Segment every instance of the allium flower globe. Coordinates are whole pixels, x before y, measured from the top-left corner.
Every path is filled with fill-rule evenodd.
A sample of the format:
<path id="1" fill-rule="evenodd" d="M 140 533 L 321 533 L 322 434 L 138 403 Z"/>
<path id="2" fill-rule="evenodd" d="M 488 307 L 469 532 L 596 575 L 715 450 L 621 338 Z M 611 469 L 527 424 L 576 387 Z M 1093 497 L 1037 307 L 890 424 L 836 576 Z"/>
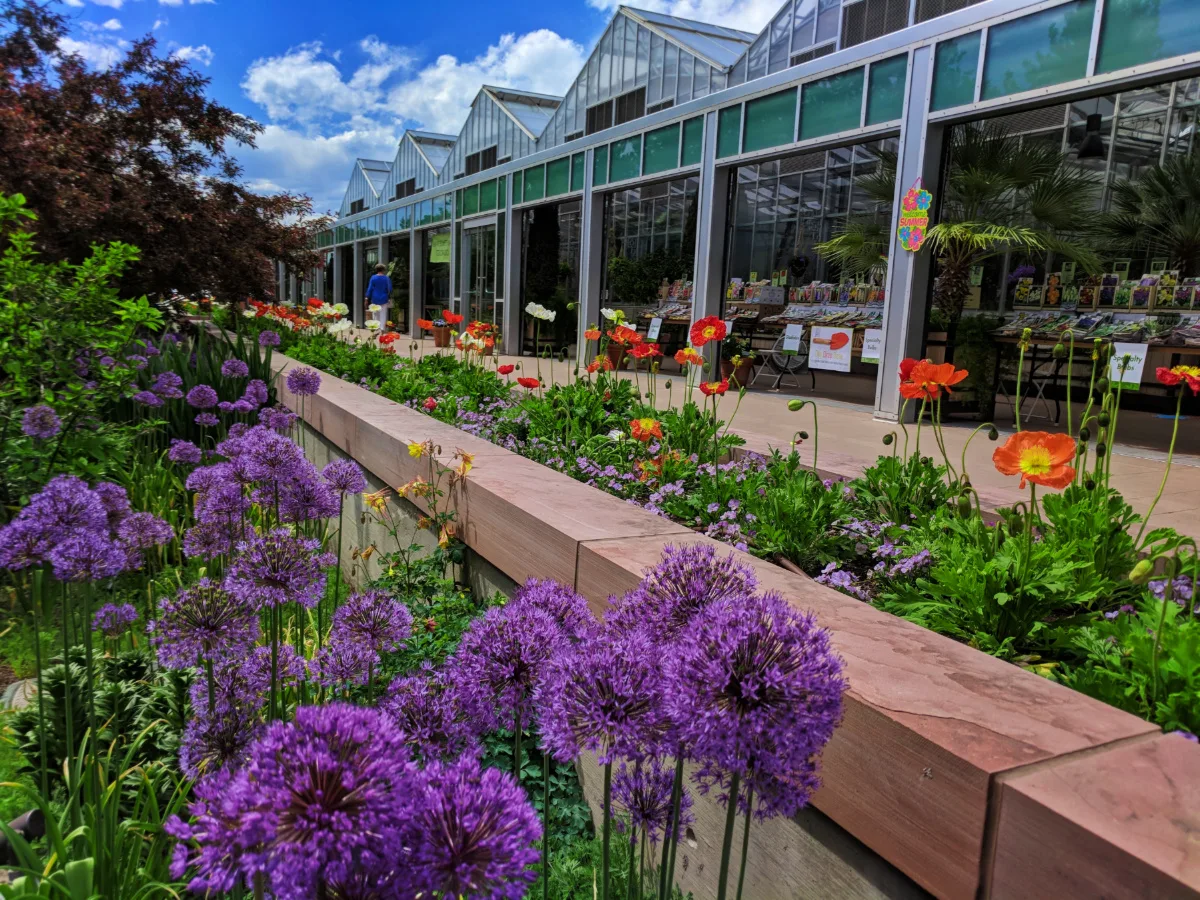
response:
<path id="1" fill-rule="evenodd" d="M 518 611 L 529 606 L 550 615 L 558 624 L 567 637 L 575 641 L 589 640 L 596 635 L 598 624 L 585 599 L 573 589 L 552 580 L 529 579 L 515 594 L 507 608 Z"/>
<path id="2" fill-rule="evenodd" d="M 395 722 L 415 754 L 427 759 L 458 755 L 474 748 L 477 740 L 472 711 L 479 704 L 479 698 L 466 686 L 452 684 L 442 671 L 432 670 L 392 680 L 379 707 Z"/>
<path id="3" fill-rule="evenodd" d="M 316 395 L 319 391 L 321 376 L 315 370 L 305 367 L 289 369 L 286 379 L 287 389 L 295 395 L 301 396 Z"/>
<path id="4" fill-rule="evenodd" d="M 24 435 L 39 440 L 49 440 L 59 434 L 61 430 L 61 421 L 52 407 L 44 404 L 27 408 L 23 413 L 22 422 L 22 431 Z"/>
<path id="5" fill-rule="evenodd" d="M 106 638 L 114 639 L 124 635 L 138 618 L 137 610 L 132 604 L 126 603 L 120 605 L 109 603 L 97 610 L 92 620 L 92 630 L 102 632 Z"/>
<path id="6" fill-rule="evenodd" d="M 280 345 L 280 336 L 276 331 L 267 330 L 260 333 L 258 340 L 260 347 L 275 347 Z"/>
<path id="7" fill-rule="evenodd" d="M 221 366 L 221 372 L 222 376 L 230 378 L 241 378 L 248 377 L 249 373 L 249 366 L 245 361 L 235 358 L 231 358 L 224 361 Z"/>
<path id="8" fill-rule="evenodd" d="M 276 529 L 238 546 L 239 554 L 229 568 L 225 581 L 225 589 L 256 609 L 290 603 L 300 603 L 309 608 L 314 607 L 323 594 L 326 578 L 321 568 L 335 564 L 332 554 L 320 553 L 320 540 L 294 536 L 286 529 Z"/>
<path id="9" fill-rule="evenodd" d="M 195 409 L 208 409 L 216 406 L 219 400 L 217 393 L 212 387 L 206 384 L 198 384 L 189 390 L 186 395 L 186 402 Z"/>
<path id="10" fill-rule="evenodd" d="M 412 616 L 405 605 L 384 591 L 371 590 L 352 594 L 334 613 L 330 638 L 331 642 L 340 640 L 363 645 L 376 652 L 382 652 L 403 649 L 405 640 L 412 634 Z"/>
<path id="11" fill-rule="evenodd" d="M 194 584 L 160 600 L 158 617 L 152 628 L 152 641 L 156 645 L 160 662 L 166 667 L 189 668 L 203 661 L 243 657 L 253 645 L 259 636 L 259 617 L 255 607 L 244 595 L 228 592 L 208 578 L 201 578 Z"/>
<path id="12" fill-rule="evenodd" d="M 666 766 L 659 758 L 653 759 L 631 766 L 623 761 L 613 777 L 612 788 L 612 799 L 614 811 L 627 815 L 631 827 L 630 838 L 632 843 L 643 831 L 653 845 L 669 829 L 674 780 L 673 767 Z M 685 788 L 681 793 L 679 819 L 675 829 L 676 837 L 681 839 L 685 830 L 694 820 L 691 810 L 693 800 Z M 618 817 L 618 827 L 624 827 L 624 821 Z"/>
<path id="13" fill-rule="evenodd" d="M 367 482 L 361 468 L 353 459 L 344 458 L 328 463 L 322 471 L 322 475 L 331 488 L 343 495 L 363 493 L 367 486 Z"/>
<path id="14" fill-rule="evenodd" d="M 173 439 L 167 455 L 169 460 L 174 463 L 196 465 L 202 460 L 202 450 L 191 442 L 179 439 Z"/>

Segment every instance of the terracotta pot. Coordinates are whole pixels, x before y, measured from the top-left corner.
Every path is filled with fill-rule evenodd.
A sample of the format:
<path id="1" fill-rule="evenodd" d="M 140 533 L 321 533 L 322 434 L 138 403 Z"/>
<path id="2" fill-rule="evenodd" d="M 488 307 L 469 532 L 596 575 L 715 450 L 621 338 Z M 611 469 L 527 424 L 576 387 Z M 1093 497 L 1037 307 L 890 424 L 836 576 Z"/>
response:
<path id="1" fill-rule="evenodd" d="M 736 367 L 728 360 L 721 360 L 721 368 L 722 378 L 729 378 L 738 388 L 748 386 L 753 376 L 753 370 L 755 362 L 755 358 L 743 358 Z"/>
<path id="2" fill-rule="evenodd" d="M 486 346 L 478 351 L 481 357 L 491 357 L 495 348 Z"/>
<path id="3" fill-rule="evenodd" d="M 949 337 L 946 331 L 928 331 L 927 335 L 926 358 L 937 365 L 945 362 L 946 347 L 945 343 Z"/>
<path id="4" fill-rule="evenodd" d="M 436 327 L 432 329 L 435 345 L 435 347 L 442 348 L 450 346 L 452 333 L 452 329 L 448 326 Z"/>
<path id="5" fill-rule="evenodd" d="M 626 348 L 615 343 L 610 342 L 606 349 L 606 354 L 609 361 L 614 369 L 620 369 L 624 358 Z"/>

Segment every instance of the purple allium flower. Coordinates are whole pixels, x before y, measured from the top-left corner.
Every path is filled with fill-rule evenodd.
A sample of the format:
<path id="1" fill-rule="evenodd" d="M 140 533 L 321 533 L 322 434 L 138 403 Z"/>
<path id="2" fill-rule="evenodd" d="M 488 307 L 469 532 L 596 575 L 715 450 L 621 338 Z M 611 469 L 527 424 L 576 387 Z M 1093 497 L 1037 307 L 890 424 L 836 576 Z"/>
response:
<path id="1" fill-rule="evenodd" d="M 520 610 L 523 606 L 530 606 L 549 614 L 559 625 L 568 638 L 579 642 L 595 638 L 598 628 L 598 623 L 584 598 L 571 588 L 551 580 L 529 579 L 516 593 L 508 608 Z"/>
<path id="2" fill-rule="evenodd" d="M 351 640 L 332 640 L 315 655 L 311 662 L 312 677 L 317 682 L 334 690 L 367 684 L 373 672 L 377 670 L 380 662 L 378 654 L 368 646 Z"/>
<path id="3" fill-rule="evenodd" d="M 334 614 L 330 636 L 331 643 L 338 641 L 363 645 L 376 652 L 386 652 L 404 648 L 404 641 L 411 636 L 413 618 L 405 605 L 385 592 L 377 590 L 369 590 L 365 592 L 351 594 Z"/>
<path id="4" fill-rule="evenodd" d="M 99 362 L 102 367 L 111 369 L 115 364 L 115 360 L 111 356 L 105 355 L 100 358 Z"/>
<path id="5" fill-rule="evenodd" d="M 110 539 L 106 533 L 94 531 L 80 531 L 68 537 L 50 551 L 49 556 L 56 579 L 66 582 L 92 582 L 114 577 L 125 570 L 129 562 L 128 555 L 122 547 Z"/>
<path id="6" fill-rule="evenodd" d="M 828 632 L 818 627 L 812 614 L 798 612 L 776 594 L 768 593 L 745 602 L 718 604 L 693 622 L 675 654 L 667 658 L 669 689 L 663 693 L 679 740 L 688 748 L 688 757 L 701 764 L 695 776 L 705 792 L 715 784 L 726 791 L 734 773 L 755 793 L 755 815 L 762 819 L 778 815 L 792 816 L 805 805 L 818 784 L 817 758 L 840 720 L 845 686 L 840 658 L 831 649 Z"/>
<path id="7" fill-rule="evenodd" d="M 150 390 L 163 400 L 172 399 L 178 399 L 184 396 L 182 391 L 183 379 L 177 372 L 167 370 L 158 374 Z"/>
<path id="8" fill-rule="evenodd" d="M 56 436 L 61 430 L 62 423 L 52 407 L 43 404 L 27 408 L 24 412 L 22 420 L 22 431 L 26 436 L 40 440 L 48 440 Z"/>
<path id="9" fill-rule="evenodd" d="M 148 512 L 138 512 L 127 515 L 118 526 L 117 533 L 123 543 L 136 550 L 143 550 L 168 543 L 174 538 L 174 531 L 166 521 Z"/>
<path id="10" fill-rule="evenodd" d="M 206 384 L 198 384 L 189 390 L 186 395 L 186 402 L 194 408 L 201 409 L 208 409 L 216 406 L 219 400 L 217 393 L 212 387 Z"/>
<path id="11" fill-rule="evenodd" d="M 149 407 L 156 408 L 164 405 L 164 401 L 156 394 L 148 390 L 137 392 L 132 398 L 135 403 Z"/>
<path id="12" fill-rule="evenodd" d="M 298 367 L 288 371 L 286 382 L 288 390 L 292 393 L 299 396 L 314 395 L 318 393 L 321 379 L 319 373 L 312 369 L 305 367 Z"/>
<path id="13" fill-rule="evenodd" d="M 232 378 L 239 378 L 248 377 L 249 373 L 249 367 L 247 363 L 241 359 L 231 358 L 223 362 L 220 369 L 222 376 Z"/>
<path id="14" fill-rule="evenodd" d="M 658 644 L 672 642 L 700 612 L 717 601 L 735 602 L 752 597 L 758 582 L 750 568 L 738 562 L 733 554 L 719 556 L 715 547 L 705 543 L 666 547 L 660 562 L 648 572 L 638 587 L 618 600 L 609 618 L 613 626 L 618 631 L 644 629 Z"/>
<path id="15" fill-rule="evenodd" d="M 343 458 L 331 462 L 322 470 L 322 474 L 329 486 L 340 494 L 357 494 L 365 491 L 367 484 L 365 477 L 360 467 L 353 459 Z"/>
<path id="16" fill-rule="evenodd" d="M 260 333 L 258 340 L 260 347 L 272 347 L 279 346 L 280 342 L 280 336 L 276 331 L 266 330 Z"/>
<path id="17" fill-rule="evenodd" d="M 640 832 L 645 832 L 651 843 L 656 843 L 660 835 L 667 832 L 671 817 L 671 804 L 674 782 L 674 769 L 665 765 L 658 757 L 630 768 L 623 761 L 613 778 L 612 789 L 613 808 L 618 812 L 624 811 L 629 817 L 631 843 L 635 842 Z M 692 799 L 686 788 L 681 792 L 679 823 L 675 829 L 678 837 L 682 837 L 685 828 L 695 820 L 691 813 Z M 625 824 L 618 819 L 619 826 Z"/>
<path id="18" fill-rule="evenodd" d="M 290 431 L 296 420 L 297 416 L 289 410 L 282 408 L 264 408 L 259 410 L 259 421 L 263 426 L 285 436 Z"/>
<path id="19" fill-rule="evenodd" d="M 226 525 L 214 523 L 203 523 L 190 528 L 185 532 L 183 544 L 184 552 L 188 557 L 207 560 L 212 560 L 221 555 L 227 554 L 233 549 L 231 536 Z"/>
<path id="20" fill-rule="evenodd" d="M 583 750 L 594 753 L 601 763 L 609 763 L 620 757 L 639 761 L 661 748 L 667 723 L 663 713 L 662 698 L 663 681 L 658 649 L 644 632 L 637 631 L 562 649 L 552 658 L 535 693 L 535 705 L 541 714 L 542 746 L 561 762 L 575 761 Z"/>
<path id="21" fill-rule="evenodd" d="M 477 900 L 522 900 L 536 877 L 539 854 L 535 847 L 542 834 L 541 822 L 521 789 L 510 774 L 491 768 L 482 769 L 477 758 L 467 756 L 450 765 L 432 761 L 425 772 L 428 790 L 412 823 L 413 888 L 418 896 L 467 897 Z"/>
<path id="22" fill-rule="evenodd" d="M 31 518 L 18 516 L 16 520 L 0 528 L 0 568 L 15 571 L 43 563 L 53 545 L 48 530 Z"/>
<path id="23" fill-rule="evenodd" d="M 475 747 L 477 739 L 470 712 L 478 706 L 476 698 L 462 696 L 463 687 L 453 685 L 442 671 L 424 671 L 420 674 L 398 678 L 392 681 L 379 707 L 395 721 L 414 753 L 425 759 L 456 756 Z"/>
<path id="24" fill-rule="evenodd" d="M 217 415 L 209 412 L 202 412 L 195 416 L 195 423 L 203 427 L 215 427 L 220 421 Z"/>
<path id="25" fill-rule="evenodd" d="M 258 406 L 265 404 L 269 398 L 269 391 L 265 382 L 260 379 L 253 379 L 248 382 L 243 394 L 243 398 Z"/>
<path id="26" fill-rule="evenodd" d="M 139 354 L 132 354 L 125 357 L 126 360 L 134 369 L 139 370 L 144 369 L 148 364 L 148 360 L 146 357 Z"/>
<path id="27" fill-rule="evenodd" d="M 165 667 L 190 668 L 204 661 L 243 657 L 257 640 L 259 633 L 259 617 L 253 605 L 243 597 L 226 591 L 208 578 L 201 578 L 195 584 L 159 601 L 159 615 L 152 627 L 152 639 L 157 648 L 158 658 Z"/>
<path id="28" fill-rule="evenodd" d="M 474 686 L 483 702 L 478 712 L 481 728 L 512 727 L 518 722 L 523 727 L 531 723 L 536 708 L 533 693 L 548 663 L 565 639 L 559 626 L 549 614 L 528 605 L 517 607 L 492 607 L 481 617 L 474 620 L 464 634 L 450 663 L 453 681 L 456 685 Z"/>
<path id="29" fill-rule="evenodd" d="M 109 526 L 109 511 L 100 494 L 91 488 L 80 478 L 70 475 L 60 475 L 51 480 L 20 514 L 36 520 L 59 540 L 76 531 L 106 531 Z"/>
<path id="30" fill-rule="evenodd" d="M 321 568 L 334 565 L 336 561 L 331 554 L 320 552 L 320 540 L 294 536 L 286 529 L 280 528 L 256 537 L 252 540 L 238 545 L 239 555 L 230 567 L 225 580 L 225 588 L 256 609 L 298 602 L 309 608 L 314 607 L 323 594 L 326 579 Z"/>
<path id="31" fill-rule="evenodd" d="M 339 496 L 329 485 L 317 479 L 315 469 L 310 463 L 311 476 L 296 479 L 285 486 L 280 496 L 280 515 L 284 522 L 293 523 L 330 518 L 338 515 L 341 505 Z"/>
<path id="32" fill-rule="evenodd" d="M 138 618 L 138 612 L 132 604 L 126 603 L 118 605 L 109 603 L 102 606 L 94 615 L 92 623 L 92 630 L 102 632 L 106 637 L 115 639 L 125 633 Z"/>
<path id="33" fill-rule="evenodd" d="M 185 440 L 173 439 L 167 455 L 169 460 L 174 463 L 196 465 L 202 460 L 202 450 L 193 443 Z"/>
<path id="34" fill-rule="evenodd" d="M 177 851 L 171 871 L 178 878 L 191 865 L 198 873 L 188 887 L 196 893 L 222 894 L 240 886 L 249 889 L 256 874 L 262 873 L 268 894 L 278 900 L 299 900 L 303 898 L 393 896 L 387 884 L 405 855 L 403 838 L 421 793 L 421 777 L 410 760 L 399 730 L 376 710 L 336 703 L 325 706 L 298 708 L 293 722 L 274 722 L 248 750 L 246 764 L 233 775 L 221 773 L 196 785 L 190 825 L 173 816 L 165 828 L 178 840 L 196 843 L 195 855 Z"/>
<path id="35" fill-rule="evenodd" d="M 131 512 L 131 505 L 125 488 L 112 482 L 98 482 L 93 488 L 105 510 L 107 526 L 111 529 L 116 529 L 119 525 Z"/>

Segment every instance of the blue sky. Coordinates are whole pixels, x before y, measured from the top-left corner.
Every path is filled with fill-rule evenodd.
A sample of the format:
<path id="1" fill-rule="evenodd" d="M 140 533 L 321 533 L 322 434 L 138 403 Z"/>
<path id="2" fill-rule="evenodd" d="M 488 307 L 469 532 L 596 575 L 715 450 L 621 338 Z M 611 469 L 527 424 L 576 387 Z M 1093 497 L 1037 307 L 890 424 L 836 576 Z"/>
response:
<path id="1" fill-rule="evenodd" d="M 266 126 L 257 150 L 239 152 L 248 184 L 255 189 L 299 191 L 312 196 L 318 212 L 337 208 L 355 156 L 390 159 L 405 127 L 457 133 L 480 85 L 484 82 L 559 95 L 569 86 L 616 8 L 616 0 L 532 0 L 524 3 L 459 0 L 455 2 L 401 3 L 376 0 L 149 0 L 55 0 L 74 23 L 71 47 L 97 66 L 108 65 L 130 41 L 151 31 L 160 41 L 160 52 L 182 55 L 211 80 L 213 97 Z M 783 0 L 636 0 L 632 5 L 758 32 Z"/>

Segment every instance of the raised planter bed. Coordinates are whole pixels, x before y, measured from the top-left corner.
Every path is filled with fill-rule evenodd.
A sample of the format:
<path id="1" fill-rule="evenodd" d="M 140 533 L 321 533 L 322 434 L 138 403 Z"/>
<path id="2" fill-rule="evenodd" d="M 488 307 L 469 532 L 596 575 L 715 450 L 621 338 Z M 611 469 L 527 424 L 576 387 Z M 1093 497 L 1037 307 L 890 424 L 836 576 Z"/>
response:
<path id="1" fill-rule="evenodd" d="M 755 569 L 762 583 L 799 607 L 813 610 L 844 658 L 850 683 L 845 720 L 824 755 L 824 785 L 813 801 L 818 809 L 924 888 L 938 897 L 1097 897 L 1091 885 L 1103 885 L 1104 897 L 1200 896 L 1200 786 L 1200 747 L 1175 736 L 1161 736 L 1156 726 L 724 545 L 716 545 Z M 537 574 L 573 584 L 601 614 L 610 596 L 631 588 L 666 544 L 707 541 L 680 526 L 353 385 L 326 377 L 319 395 L 305 401 L 305 418 L 330 441 L 394 487 L 422 474 L 403 446 L 410 441 L 432 440 L 448 458 L 457 446 L 477 454 L 476 468 L 455 499 L 464 541 L 516 582 Z M 787 896 L 787 868 L 803 864 L 794 854 L 800 835 L 762 864 L 762 881 L 785 892 L 754 897 Z M 301 404 L 281 386 L 282 400 L 298 412 Z M 280 370 L 298 364 L 277 355 Z"/>

